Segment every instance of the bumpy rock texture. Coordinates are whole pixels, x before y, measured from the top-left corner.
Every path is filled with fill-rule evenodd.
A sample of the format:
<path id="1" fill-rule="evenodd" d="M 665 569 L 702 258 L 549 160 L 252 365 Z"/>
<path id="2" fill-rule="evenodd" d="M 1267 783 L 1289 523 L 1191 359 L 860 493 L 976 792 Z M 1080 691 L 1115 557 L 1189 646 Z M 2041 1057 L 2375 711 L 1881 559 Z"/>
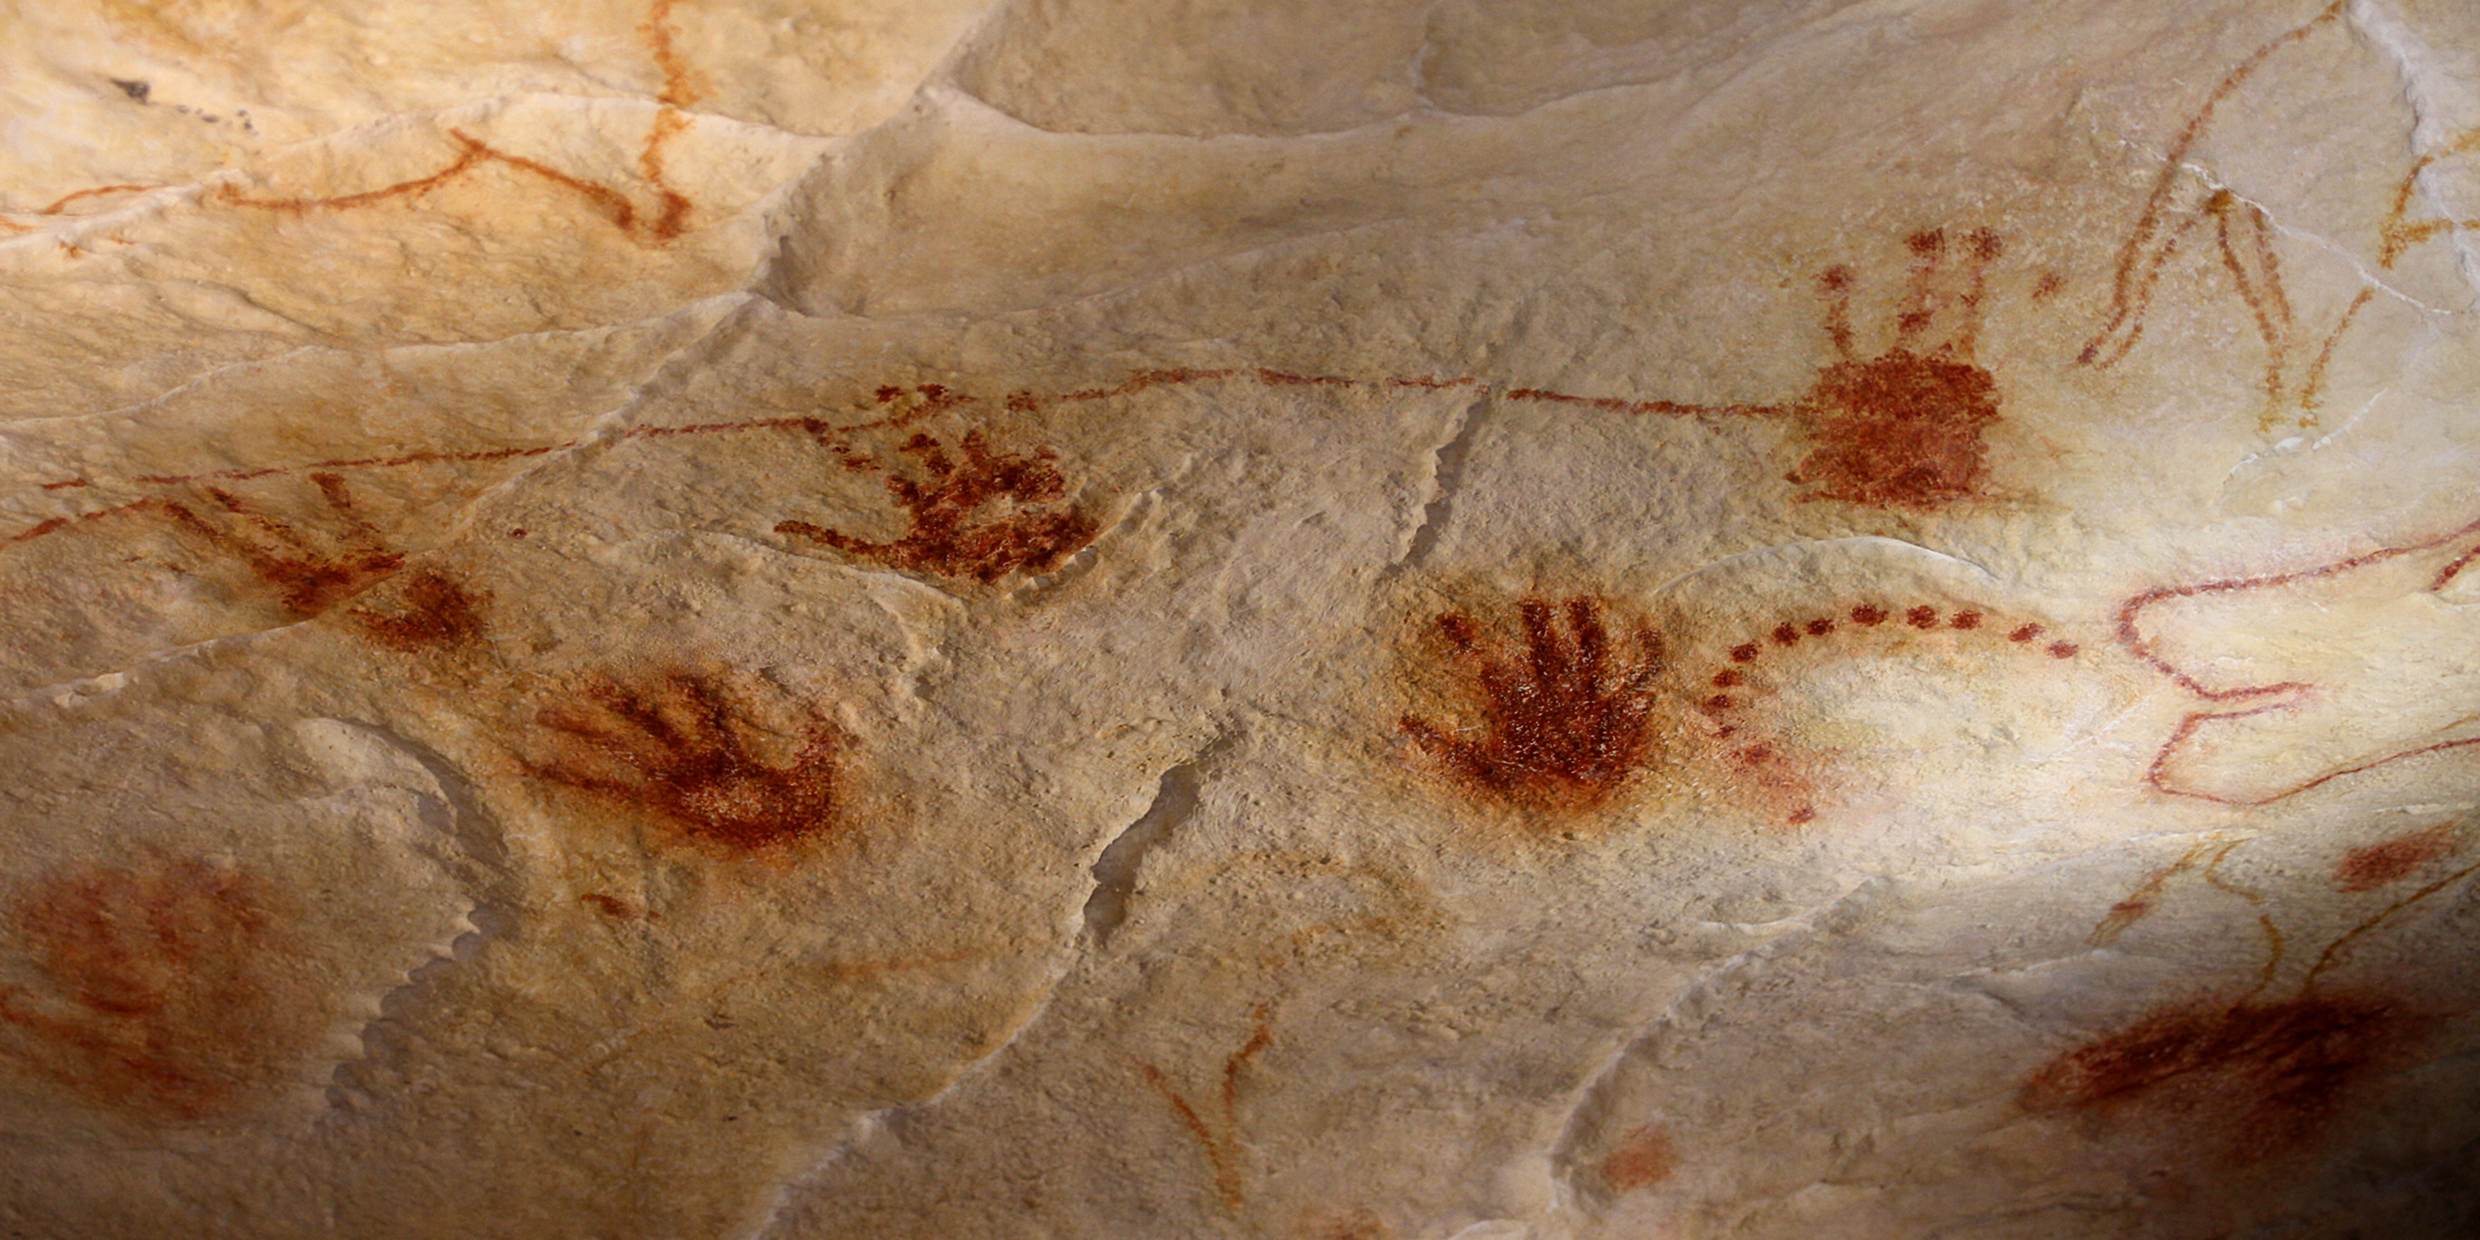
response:
<path id="1" fill-rule="evenodd" d="M 2463 0 L 1264 0 L 445 0 L 60 0 L 0 18 L 1 417 L 0 1236 L 648 1237 L 1921 1238 L 2467 1237 L 2480 1221 L 2480 349 L 2480 16 Z"/>

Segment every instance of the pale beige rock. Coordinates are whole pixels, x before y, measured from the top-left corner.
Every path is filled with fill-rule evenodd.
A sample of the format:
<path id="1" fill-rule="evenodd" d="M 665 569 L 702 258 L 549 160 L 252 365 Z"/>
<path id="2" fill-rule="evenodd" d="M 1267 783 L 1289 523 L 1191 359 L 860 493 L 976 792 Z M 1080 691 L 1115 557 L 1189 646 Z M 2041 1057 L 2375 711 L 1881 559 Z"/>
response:
<path id="1" fill-rule="evenodd" d="M 10 622 L 0 719 L 0 1220 L 21 1236 L 1474 1237 L 2458 1237 L 2480 1219 L 2474 957 L 2480 506 L 2470 236 L 2480 223 L 2480 24 L 2446 0 L 1689 3 L 350 4 L 46 5 L 5 18 L 0 583 Z"/>

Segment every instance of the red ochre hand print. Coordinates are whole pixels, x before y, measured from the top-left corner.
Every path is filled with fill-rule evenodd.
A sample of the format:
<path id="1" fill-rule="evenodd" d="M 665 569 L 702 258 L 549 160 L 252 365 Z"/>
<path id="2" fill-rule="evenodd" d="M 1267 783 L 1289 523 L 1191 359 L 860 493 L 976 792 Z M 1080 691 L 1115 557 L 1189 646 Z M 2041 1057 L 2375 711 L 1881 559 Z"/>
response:
<path id="1" fill-rule="evenodd" d="M 2261 806 L 2397 760 L 2480 743 L 2480 620 L 2475 620 L 2469 566 L 2480 553 L 2480 520 L 2438 536 L 2301 570 L 2151 589 L 2126 600 L 2118 612 L 2118 639 L 2135 657 L 2209 705 L 2184 717 L 2151 763 L 2146 779 L 2158 792 L 2237 806 Z"/>
<path id="2" fill-rule="evenodd" d="M 638 687 L 599 678 L 568 703 L 537 713 L 549 756 L 526 763 L 532 775 L 644 813 L 689 840 L 744 853 L 765 854 L 833 832 L 837 821 L 839 740 L 834 728 L 814 716 L 804 719 L 788 752 L 769 754 L 766 739 L 735 709 L 716 676 L 674 670 Z"/>
<path id="3" fill-rule="evenodd" d="M 304 526 L 276 517 L 261 504 L 214 485 L 200 487 L 201 498 L 155 497 L 140 504 L 168 521 L 177 536 L 202 548 L 218 560 L 240 563 L 285 612 L 299 620 L 317 616 L 374 588 L 402 570 L 407 556 L 389 546 L 356 509 L 352 492 L 340 474 L 321 472 L 309 475 L 326 509 L 322 523 Z M 439 572 L 422 569 L 406 572 L 401 587 L 382 609 L 352 608 L 346 614 L 359 631 L 381 644 L 404 652 L 459 643 L 482 630 L 481 599 Z"/>
<path id="4" fill-rule="evenodd" d="M 2028 1113 L 2077 1113 L 2096 1121 L 2115 1143 L 2139 1133 L 2165 1146 L 2197 1151 L 2208 1165 L 2242 1166 L 2301 1151 L 2334 1128 L 2340 1111 L 2413 1042 L 2425 1023 L 2399 1002 L 2363 994 L 2309 993 L 2282 1000 L 2192 1001 L 2155 1009 L 2127 1026 L 2060 1055 L 2033 1073 L 2018 1092 L 2018 1102 Z"/>
<path id="5" fill-rule="evenodd" d="M 2341 1128 L 2345 1109 L 2365 1098 L 2388 1070 L 2413 1062 L 2435 1014 L 2384 985 L 2341 987 L 2324 984 L 2325 976 L 2348 960 L 2351 947 L 2415 906 L 2480 871 L 2469 864 L 2388 900 L 2325 944 L 2285 998 L 2267 996 L 2292 954 L 2267 894 L 2231 880 L 2222 868 L 2244 840 L 2207 839 L 2151 874 L 2099 922 L 2089 940 L 2095 947 L 2113 944 L 2167 899 L 2173 882 L 2188 874 L 2218 892 L 2245 901 L 2265 940 L 2265 961 L 2254 984 L 2240 994 L 2205 995 L 2156 1007 L 2122 1028 L 2065 1051 L 2031 1074 L 2018 1094 L 2018 1104 L 2033 1114 L 2078 1114 L 2095 1123 L 2114 1146 L 2134 1136 L 2209 1170 L 2242 1167 L 2306 1152 Z M 2453 851 L 2454 828 L 2444 824 L 2347 851 L 2335 868 L 2334 885 L 2346 894 L 2376 891 L 2409 879 Z"/>
<path id="6" fill-rule="evenodd" d="M 1406 713 L 1397 723 L 1418 754 L 1466 786 L 1515 808 L 1548 811 L 1588 810 L 1610 799 L 1645 761 L 1651 741 L 1655 682 L 1662 669 L 1663 640 L 1648 621 L 1626 621 L 1627 632 L 1615 643 L 1604 623 L 1605 602 L 1585 596 L 1559 602 L 1529 597 L 1518 602 L 1520 641 L 1485 636 L 1481 622 L 1465 612 L 1446 612 L 1435 617 L 1436 638 L 1467 678 L 1477 700 L 1477 723 L 1443 725 Z"/>
<path id="7" fill-rule="evenodd" d="M 1812 488 L 1800 497 L 1924 513 L 1988 494 L 1985 432 L 2002 420 L 1995 377 L 1975 360 L 1991 267 L 2004 251 L 2003 240 L 1987 228 L 1958 233 L 1931 227 L 1903 239 L 1910 258 L 1907 284 L 1884 351 L 1863 359 L 1850 305 L 1859 279 L 1848 265 L 1828 266 L 1817 278 L 1826 335 L 1835 353 L 1802 396 L 1783 404 L 1698 405 L 1672 401 L 1591 398 L 1529 388 L 1510 390 L 1510 400 L 1545 401 L 1644 415 L 1793 419 L 1807 432 L 1808 451 L 1786 480 Z M 2057 293 L 2059 278 L 2049 273 L 2031 291 L 2036 301 Z"/>
<path id="8" fill-rule="evenodd" d="M 1983 432 L 2000 419 L 1995 379 L 1974 361 L 1988 266 L 2003 252 L 2000 238 L 1984 229 L 1954 237 L 1934 228 L 1905 239 L 1912 258 L 1910 284 L 1888 348 L 1870 359 L 1858 357 L 1849 306 L 1856 277 L 1848 266 L 1829 267 L 1817 280 L 1826 302 L 1826 330 L 1838 358 L 1819 373 L 1812 389 L 1789 410 L 1807 425 L 1812 448 L 1788 480 L 1813 486 L 1805 497 L 1900 509 L 1929 510 L 1984 493 L 1987 476 Z"/>
<path id="9" fill-rule="evenodd" d="M 2024 656 L 2066 661 L 2081 653 L 2076 643 L 2055 639 L 2041 623 L 2001 619 L 1981 609 L 1863 602 L 1844 610 L 1787 617 L 1767 631 L 1729 648 L 1726 663 L 1707 677 L 1701 707 L 1713 732 L 1744 776 L 1797 798 L 1803 790 L 1779 743 L 1755 735 L 1747 713 L 1779 677 L 1772 669 L 1783 661 L 1820 648 L 1847 655 L 1855 645 L 1881 649 L 1938 635 L 2020 651 Z M 1802 802 L 1789 811 L 1788 822 L 1795 825 L 1813 820 L 1817 809 Z"/>
<path id="10" fill-rule="evenodd" d="M 127 866 L 98 866 L 68 872 L 37 884 L 14 900 L 8 922 L 47 984 L 40 987 L 0 985 L 0 1065 L 50 1079 L 103 1106 L 158 1120 L 191 1121 L 229 1112 L 261 1092 L 317 1035 L 316 1003 L 283 985 L 278 970 L 299 951 L 278 914 L 283 904 L 270 884 L 242 870 L 198 858 L 151 857 Z"/>
<path id="11" fill-rule="evenodd" d="M 1100 530 L 1095 520 L 1066 498 L 1069 489 L 1050 449 L 1018 455 L 994 450 L 981 429 L 966 431 L 960 444 L 961 460 L 928 434 L 917 432 L 897 450 L 915 459 L 922 478 L 891 475 L 885 485 L 909 517 L 910 529 L 900 539 L 876 543 L 803 521 L 785 520 L 775 527 L 777 533 L 825 545 L 846 554 L 894 568 L 991 583 L 1016 572 L 1050 572 L 1093 540 Z M 881 470 L 884 464 L 846 449 L 847 468 Z M 930 387 L 934 400 L 944 392 Z"/>

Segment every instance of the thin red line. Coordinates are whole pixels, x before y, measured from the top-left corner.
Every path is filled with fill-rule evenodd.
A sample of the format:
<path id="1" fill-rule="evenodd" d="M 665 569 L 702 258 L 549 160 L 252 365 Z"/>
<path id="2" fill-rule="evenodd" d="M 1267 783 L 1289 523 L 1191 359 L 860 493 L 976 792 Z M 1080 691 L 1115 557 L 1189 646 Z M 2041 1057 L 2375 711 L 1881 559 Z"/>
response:
<path id="1" fill-rule="evenodd" d="M 2128 598 L 2118 611 L 2117 641 L 2141 662 L 2192 693 L 2209 701 L 2236 702 L 2315 688 L 2314 683 L 2292 681 L 2215 690 L 2207 687 L 2158 653 L 2140 631 L 2138 620 L 2141 611 L 2163 600 L 2278 586 L 2324 578 L 2402 556 L 2433 550 L 2480 531 L 2480 520 L 2474 520 L 2433 538 L 2369 552 L 2310 569 L 2146 590 Z M 2164 769 L 2208 721 L 2234 719 L 2293 707 L 2291 702 L 2275 702 L 2240 711 L 2192 712 L 2180 721 L 2146 770 L 2145 783 L 2161 793 L 2245 808 L 2264 806 L 2338 779 L 2409 757 L 2479 744 L 2480 737 L 2436 743 L 2395 753 L 2336 771 L 2258 799 L 2237 799 L 2174 787 L 2165 780 Z M 2480 545 L 2462 553 L 2435 576 L 2429 589 L 2440 590 L 2480 555 Z"/>
<path id="2" fill-rule="evenodd" d="M 1339 376 L 1305 375 L 1268 368 L 1164 369 L 1136 371 L 1117 386 L 1069 391 L 1050 398 L 1056 401 L 1090 401 L 1131 394 L 1153 387 L 1227 379 L 1246 379 L 1270 386 L 1299 386 L 1441 390 L 1482 385 L 1481 379 L 1410 376 L 1365 380 Z M 208 481 L 242 481 L 316 471 L 339 471 L 449 463 L 472 463 L 540 456 L 584 446 L 585 439 L 543 445 L 457 452 L 422 451 L 386 456 L 339 458 L 283 466 L 237 467 L 196 473 L 138 475 L 131 480 L 147 486 L 169 486 Z M 881 419 L 841 425 L 813 416 L 803 416 L 632 428 L 615 437 L 623 441 L 762 430 L 792 430 L 810 434 L 850 434 L 905 425 L 931 413 L 981 404 L 980 399 L 949 391 L 928 392 L 915 388 L 925 398 L 915 406 Z M 1634 414 L 1770 414 L 1779 410 L 1769 406 L 1698 406 L 1665 401 L 1635 401 L 1577 396 L 1529 387 L 1506 393 L 1510 398 L 1550 401 Z M 5 538 L 5 542 L 23 542 L 64 528 L 72 518 L 51 518 Z M 36 484 L 43 490 L 82 488 L 95 485 L 84 476 Z M 1021 412 L 1040 407 L 1042 401 L 1022 392 L 1008 397 L 1008 407 Z M 142 507 L 144 500 L 82 514 L 77 521 Z"/>

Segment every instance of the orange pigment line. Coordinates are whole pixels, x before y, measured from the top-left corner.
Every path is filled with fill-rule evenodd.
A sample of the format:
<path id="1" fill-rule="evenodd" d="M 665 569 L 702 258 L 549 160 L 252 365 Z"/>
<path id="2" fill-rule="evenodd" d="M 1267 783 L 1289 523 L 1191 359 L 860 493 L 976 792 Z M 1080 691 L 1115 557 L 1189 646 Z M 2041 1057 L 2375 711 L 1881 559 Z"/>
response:
<path id="1" fill-rule="evenodd" d="M 481 163 L 490 149 L 454 130 L 449 130 L 463 149 L 456 160 L 433 174 L 360 193 L 327 197 L 258 198 L 246 197 L 229 185 L 220 187 L 217 195 L 220 200 L 234 205 L 289 212 L 352 209 L 404 195 L 419 195 L 461 175 Z"/>
<path id="2" fill-rule="evenodd" d="M 2267 42 L 2226 75 L 2177 134 L 2166 153 L 2145 205 L 2116 262 L 2109 318 L 2078 355 L 2079 363 L 2107 365 L 2124 356 L 2141 333 L 2143 312 L 2161 263 L 2168 255 L 2167 243 L 2148 264 L 2140 258 L 2159 233 L 2164 212 L 2189 153 L 2209 125 L 2215 110 L 2277 51 L 2337 19 L 2349 0 L 2334 0 L 2310 20 Z M 2104 345 L 2125 326 L 2128 338 L 2117 346 L 2108 360 L 2096 362 Z M 2137 274 L 2139 265 L 2149 268 L 2140 280 Z"/>
<path id="3" fill-rule="evenodd" d="M 585 440 L 571 440 L 543 445 L 450 452 L 418 451 L 382 456 L 335 458 L 280 466 L 236 467 L 191 473 L 137 475 L 130 480 L 140 485 L 167 487 L 193 483 L 246 481 L 318 471 L 352 471 L 421 465 L 479 463 L 545 455 L 581 447 Z M 1433 391 L 1482 385 L 1478 379 L 1417 376 L 1367 380 L 1330 376 L 1303 376 L 1275 370 L 1199 369 L 1140 370 L 1113 387 L 1074 390 L 1048 398 L 1054 401 L 1104 399 L 1156 387 L 1241 377 L 1272 386 L 1352 386 Z M 747 420 L 629 428 L 615 438 L 633 440 L 777 430 L 809 434 L 847 434 L 901 427 L 942 410 L 975 407 L 980 400 L 933 384 L 921 386 L 921 403 L 881 419 L 837 426 L 814 416 L 790 416 Z M 385 189 L 330 199 L 234 200 L 240 205 L 300 210 L 348 207 L 435 184 L 490 155 L 489 147 L 458 135 L 469 147 L 459 164 L 425 178 Z M 1765 406 L 1690 406 L 1667 402 L 1610 402 L 1610 398 L 1586 398 L 1539 389 L 1523 389 L 1524 398 L 1625 409 L 1630 412 L 1771 414 L 1779 410 Z M 72 523 L 116 514 L 157 502 L 143 499 L 66 518 L 50 518 L 0 539 L 5 542 L 22 542 L 52 533 Z M 45 491 L 92 487 L 94 483 L 83 476 L 35 484 Z M 1040 408 L 1044 400 L 1020 391 L 1008 397 L 1009 408 L 1022 412 Z M 881 402 L 893 402 L 905 389 L 884 388 Z"/>
<path id="4" fill-rule="evenodd" d="M 2326 374 L 2340 341 L 2353 324 L 2357 315 L 2372 301 L 2375 289 L 2364 286 L 2349 304 L 2322 344 L 2304 379 L 2300 399 L 2300 407 L 2303 412 L 2312 413 L 2321 405 Z"/>
<path id="5" fill-rule="evenodd" d="M 692 205 L 689 199 L 671 186 L 666 179 L 662 146 L 688 127 L 688 117 L 668 105 L 658 114 L 639 157 L 640 174 L 657 192 L 663 208 L 649 229 L 656 238 L 668 240 L 681 234 Z"/>
<path id="6" fill-rule="evenodd" d="M 648 16 L 638 29 L 665 81 L 657 101 L 668 105 L 683 106 L 696 102 L 700 94 L 691 83 L 691 72 L 674 45 L 676 33 L 672 27 L 672 12 L 678 0 L 653 0 Z"/>
<path id="7" fill-rule="evenodd" d="M 129 192 L 144 192 L 158 187 L 145 185 L 123 184 L 83 189 L 66 195 L 40 210 L 37 214 L 46 215 L 57 215 L 69 204 L 84 198 L 107 194 Z"/>

